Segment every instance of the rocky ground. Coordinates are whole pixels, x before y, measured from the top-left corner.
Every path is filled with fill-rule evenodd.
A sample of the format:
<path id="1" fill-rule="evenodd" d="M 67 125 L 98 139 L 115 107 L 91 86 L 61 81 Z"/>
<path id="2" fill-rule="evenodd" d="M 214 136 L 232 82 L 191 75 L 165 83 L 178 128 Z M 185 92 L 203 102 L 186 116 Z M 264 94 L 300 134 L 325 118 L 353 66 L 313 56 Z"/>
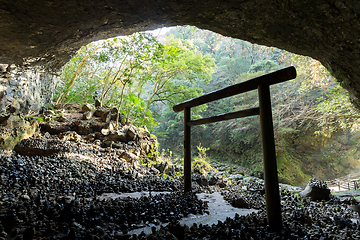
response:
<path id="1" fill-rule="evenodd" d="M 272 232 L 267 226 L 263 180 L 249 176 L 243 171 L 238 175 L 236 168 L 232 168 L 232 175 L 227 178 L 221 177 L 219 173 L 213 170 L 205 177 L 194 173 L 193 180 L 193 193 L 184 194 L 180 173 L 181 167 L 157 159 L 153 153 L 156 140 L 145 128 L 138 128 L 131 126 L 122 126 L 120 131 L 115 131 L 111 121 L 114 114 L 103 108 L 102 115 L 90 107 L 86 111 L 76 106 L 65 110 L 60 109 L 45 113 L 37 118 L 40 122 L 40 130 L 37 135 L 18 144 L 14 151 L 2 152 L 0 159 L 0 239 L 360 239 L 359 211 L 352 197 L 340 198 L 331 196 L 325 201 L 312 201 L 308 198 L 303 198 L 290 187 L 282 187 L 281 191 L 283 228 L 280 232 Z M 187 226 L 180 225 L 178 220 L 191 214 L 207 214 L 207 203 L 198 199 L 194 192 L 221 192 L 221 195 L 235 207 L 259 209 L 259 211 L 246 216 L 237 216 L 210 226 L 198 224 Z M 107 193 L 143 192 L 169 192 L 165 194 L 151 194 L 137 198 L 108 198 L 103 196 Z M 153 229 L 151 234 L 128 235 L 129 231 L 146 226 L 157 226 L 161 223 L 170 223 L 166 226 Z M 322 182 L 312 180 L 311 185 L 320 185 L 326 189 Z"/>

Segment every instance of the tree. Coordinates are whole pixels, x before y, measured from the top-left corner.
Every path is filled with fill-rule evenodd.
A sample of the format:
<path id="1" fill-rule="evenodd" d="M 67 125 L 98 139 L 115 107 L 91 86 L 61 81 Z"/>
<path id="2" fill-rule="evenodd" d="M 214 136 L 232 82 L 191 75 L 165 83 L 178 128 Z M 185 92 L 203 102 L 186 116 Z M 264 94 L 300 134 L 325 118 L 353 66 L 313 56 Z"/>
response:
<path id="1" fill-rule="evenodd" d="M 154 125 L 150 110 L 150 106 L 155 102 L 177 101 L 180 95 L 186 96 L 191 95 L 195 92 L 190 83 L 200 79 L 206 82 L 210 79 L 215 67 L 214 60 L 209 56 L 205 56 L 196 50 L 189 41 L 181 41 L 169 38 L 167 44 L 161 44 L 150 33 L 136 33 L 129 36 L 105 40 L 90 44 L 81 50 L 64 68 L 63 75 L 64 91 L 59 93 L 58 102 L 62 99 L 66 101 L 71 99 L 75 100 L 74 96 L 79 96 L 76 101 L 91 101 L 95 91 L 100 93 L 99 100 L 101 104 L 117 108 L 119 118 L 121 112 L 125 115 L 127 122 L 135 122 Z M 84 92 L 88 92 L 90 86 L 93 92 L 92 96 L 84 96 Z M 89 86 L 90 80 L 93 84 Z"/>
<path id="2" fill-rule="evenodd" d="M 165 46 L 164 59 L 148 69 L 148 72 L 151 76 L 147 85 L 151 90 L 148 95 L 145 113 L 147 112 L 151 104 L 158 101 L 168 101 L 174 104 L 176 99 L 176 95 L 180 94 L 185 95 L 187 91 L 190 91 L 186 85 L 193 83 L 197 80 L 200 80 L 206 83 L 210 80 L 215 67 L 214 59 L 213 59 L 208 55 L 204 55 L 191 48 L 188 43 L 176 40 L 172 37 L 169 37 Z"/>

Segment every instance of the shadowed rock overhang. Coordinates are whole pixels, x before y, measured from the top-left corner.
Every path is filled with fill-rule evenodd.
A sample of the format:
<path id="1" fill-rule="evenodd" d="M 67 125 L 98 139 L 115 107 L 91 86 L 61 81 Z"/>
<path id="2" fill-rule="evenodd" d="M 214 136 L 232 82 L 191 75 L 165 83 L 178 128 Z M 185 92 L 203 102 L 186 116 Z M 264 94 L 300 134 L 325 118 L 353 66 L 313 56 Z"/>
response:
<path id="1" fill-rule="evenodd" d="M 94 1 L 88 0 L 54 1 L 34 0 L 6 1 L 0 0 L 0 63 L 11 63 L 22 64 L 24 59 L 46 66 L 48 70 L 56 70 L 66 63 L 78 48 L 94 40 L 129 34 L 139 31 L 150 30 L 163 26 L 192 25 L 219 33 L 225 36 L 246 40 L 254 43 L 281 48 L 298 54 L 307 55 L 319 60 L 325 65 L 350 93 L 356 106 L 360 109 L 360 56 L 360 2 L 356 0 L 345 0 L 341 1 L 325 0 L 286 1 L 258 0 L 247 1 L 235 0 L 220 1 L 216 0 L 209 1 L 149 0 L 145 1 L 129 0 L 125 1 L 113 0 L 100 0 Z"/>

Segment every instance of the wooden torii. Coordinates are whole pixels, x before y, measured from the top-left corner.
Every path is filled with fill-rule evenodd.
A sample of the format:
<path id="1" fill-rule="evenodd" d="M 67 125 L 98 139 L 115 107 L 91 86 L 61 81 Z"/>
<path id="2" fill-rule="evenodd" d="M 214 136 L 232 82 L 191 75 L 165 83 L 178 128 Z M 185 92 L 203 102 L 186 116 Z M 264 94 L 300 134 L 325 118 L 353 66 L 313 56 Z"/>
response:
<path id="1" fill-rule="evenodd" d="M 275 145 L 271 105 L 270 90 L 270 85 L 284 82 L 296 78 L 296 69 L 292 66 L 287 68 L 270 73 L 247 81 L 224 88 L 180 103 L 173 106 L 173 110 L 176 112 L 184 111 L 184 191 L 189 193 L 192 189 L 191 184 L 191 126 L 206 124 L 220 121 L 246 117 L 256 115 L 260 115 L 261 132 L 264 161 L 264 173 L 266 200 L 267 222 L 272 230 L 277 231 L 282 228 L 282 224 L 281 209 L 277 169 Z M 191 108 L 214 101 L 250 91 L 258 89 L 259 107 L 230 113 L 223 114 L 203 119 L 191 120 Z"/>

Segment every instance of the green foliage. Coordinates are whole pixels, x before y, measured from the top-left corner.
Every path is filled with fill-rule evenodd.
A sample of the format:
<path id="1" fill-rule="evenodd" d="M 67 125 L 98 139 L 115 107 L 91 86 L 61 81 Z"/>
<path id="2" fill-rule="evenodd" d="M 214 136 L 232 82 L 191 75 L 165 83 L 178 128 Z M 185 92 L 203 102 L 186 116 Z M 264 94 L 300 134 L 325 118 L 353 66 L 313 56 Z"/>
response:
<path id="1" fill-rule="evenodd" d="M 329 176 L 334 172 L 330 166 L 334 166 L 335 171 L 345 174 L 345 168 L 338 165 L 331 149 L 320 151 L 327 140 L 319 135 L 314 135 L 315 131 L 322 133 L 331 132 L 348 129 L 357 129 L 357 113 L 350 110 L 351 104 L 342 91 L 337 97 L 331 89 L 337 88 L 334 78 L 318 61 L 310 58 L 288 53 L 282 50 L 252 44 L 239 40 L 227 38 L 209 31 L 204 31 L 191 27 L 186 26 L 172 29 L 170 33 L 176 39 L 185 40 L 192 43 L 192 47 L 205 54 L 210 54 L 216 61 L 216 70 L 207 84 L 197 84 L 197 81 L 189 82 L 188 87 L 199 87 L 201 91 L 206 93 L 254 78 L 293 64 L 297 70 L 297 79 L 271 86 L 271 96 L 279 175 L 283 182 L 299 184 L 311 175 L 309 169 L 318 175 Z M 263 171 L 263 161 L 259 120 L 257 116 L 242 119 L 220 122 L 192 128 L 192 146 L 201 145 L 210 146 L 211 150 L 207 154 L 213 159 L 236 163 L 255 171 Z M 154 105 L 159 113 L 155 117 L 161 123 L 154 129 L 161 134 L 160 142 L 162 147 L 170 148 L 179 156 L 182 152 L 183 114 L 169 111 L 169 106 Z M 198 112 L 197 117 L 208 117 L 229 112 L 258 107 L 258 94 L 256 90 L 248 93 L 235 96 L 207 104 L 206 108 Z M 318 168 L 312 167 L 313 162 L 319 164 Z M 183 99 L 175 99 L 176 104 Z M 344 151 L 342 147 L 338 147 L 338 151 Z M 337 126 L 332 129 L 327 128 Z"/>
<path id="2" fill-rule="evenodd" d="M 128 123 L 139 125 L 146 125 L 151 131 L 157 124 L 153 117 L 153 110 L 149 108 L 153 103 L 160 102 L 164 103 L 168 101 L 173 103 L 179 100 L 200 95 L 200 89 L 191 87 L 187 82 L 201 81 L 208 82 L 215 66 L 212 58 L 196 51 L 189 42 L 176 40 L 169 38 L 168 43 L 164 45 L 159 42 L 149 33 L 136 33 L 129 36 L 105 40 L 93 43 L 81 48 L 71 61 L 64 66 L 56 93 L 57 102 L 89 103 L 93 102 L 95 92 L 100 93 L 97 97 L 103 105 L 117 108 L 119 113 L 124 114 Z"/>
<path id="3" fill-rule="evenodd" d="M 279 176 L 285 182 L 298 183 L 310 176 L 312 171 L 323 177 L 329 172 L 345 173 L 347 168 L 341 164 L 354 165 L 354 161 L 359 153 L 355 151 L 351 156 L 343 144 L 332 143 L 333 147 L 327 146 L 335 139 L 338 131 L 353 131 L 350 140 L 356 143 L 359 117 L 358 113 L 352 106 L 345 90 L 338 86 L 329 72 L 317 61 L 308 57 L 300 56 L 280 50 L 225 37 L 209 31 L 205 31 L 189 26 L 172 28 L 163 45 L 147 34 L 141 33 L 122 38 L 111 39 L 91 44 L 82 48 L 64 68 L 56 94 L 64 102 L 70 101 L 78 103 L 92 102 L 95 90 L 100 93 L 100 98 L 104 105 L 117 107 L 126 118 L 128 123 L 146 126 L 156 134 L 162 148 L 171 149 L 175 156 L 181 155 L 183 150 L 183 113 L 175 113 L 171 108 L 175 104 L 221 88 L 227 87 L 291 65 L 297 68 L 297 79 L 271 86 L 271 97 Z M 262 171 L 263 163 L 259 118 L 254 116 L 247 118 L 220 122 L 202 126 L 192 127 L 192 141 L 193 151 L 197 149 L 200 155 L 195 160 L 199 172 L 209 167 L 206 163 L 206 152 L 210 158 L 239 164 L 254 171 Z M 191 119 L 197 119 L 259 106 L 257 90 L 209 103 L 191 109 Z M 161 153 L 152 153 L 149 159 L 160 158 Z M 317 169 L 310 165 L 317 161 Z M 212 149 L 203 148 L 204 144 Z"/>
<path id="4" fill-rule="evenodd" d="M 267 60 L 263 60 L 258 62 L 255 64 L 251 65 L 250 69 L 248 70 L 251 72 L 257 72 L 262 71 L 266 73 L 267 73 L 271 72 L 269 71 L 275 69 L 278 65 L 275 61 L 268 59 Z"/>
<path id="5" fill-rule="evenodd" d="M 43 117 L 33 117 L 39 122 L 45 122 L 45 118 Z"/>
<path id="6" fill-rule="evenodd" d="M 192 163 L 192 166 L 193 172 L 198 173 L 206 177 L 209 171 L 215 171 L 215 169 L 211 167 L 211 166 L 206 159 L 206 151 L 207 151 L 211 148 L 205 148 L 200 145 L 198 146 L 197 147 L 198 151 L 198 155 L 194 160 Z"/>
<path id="7" fill-rule="evenodd" d="M 318 97 L 316 109 L 322 114 L 319 114 L 318 123 L 319 130 L 314 133 L 319 134 L 323 134 L 327 135 L 340 130 L 350 129 L 354 131 L 359 129 L 360 117 L 358 110 L 354 108 L 349 99 L 348 93 L 339 85 L 336 85 L 325 97 Z"/>

